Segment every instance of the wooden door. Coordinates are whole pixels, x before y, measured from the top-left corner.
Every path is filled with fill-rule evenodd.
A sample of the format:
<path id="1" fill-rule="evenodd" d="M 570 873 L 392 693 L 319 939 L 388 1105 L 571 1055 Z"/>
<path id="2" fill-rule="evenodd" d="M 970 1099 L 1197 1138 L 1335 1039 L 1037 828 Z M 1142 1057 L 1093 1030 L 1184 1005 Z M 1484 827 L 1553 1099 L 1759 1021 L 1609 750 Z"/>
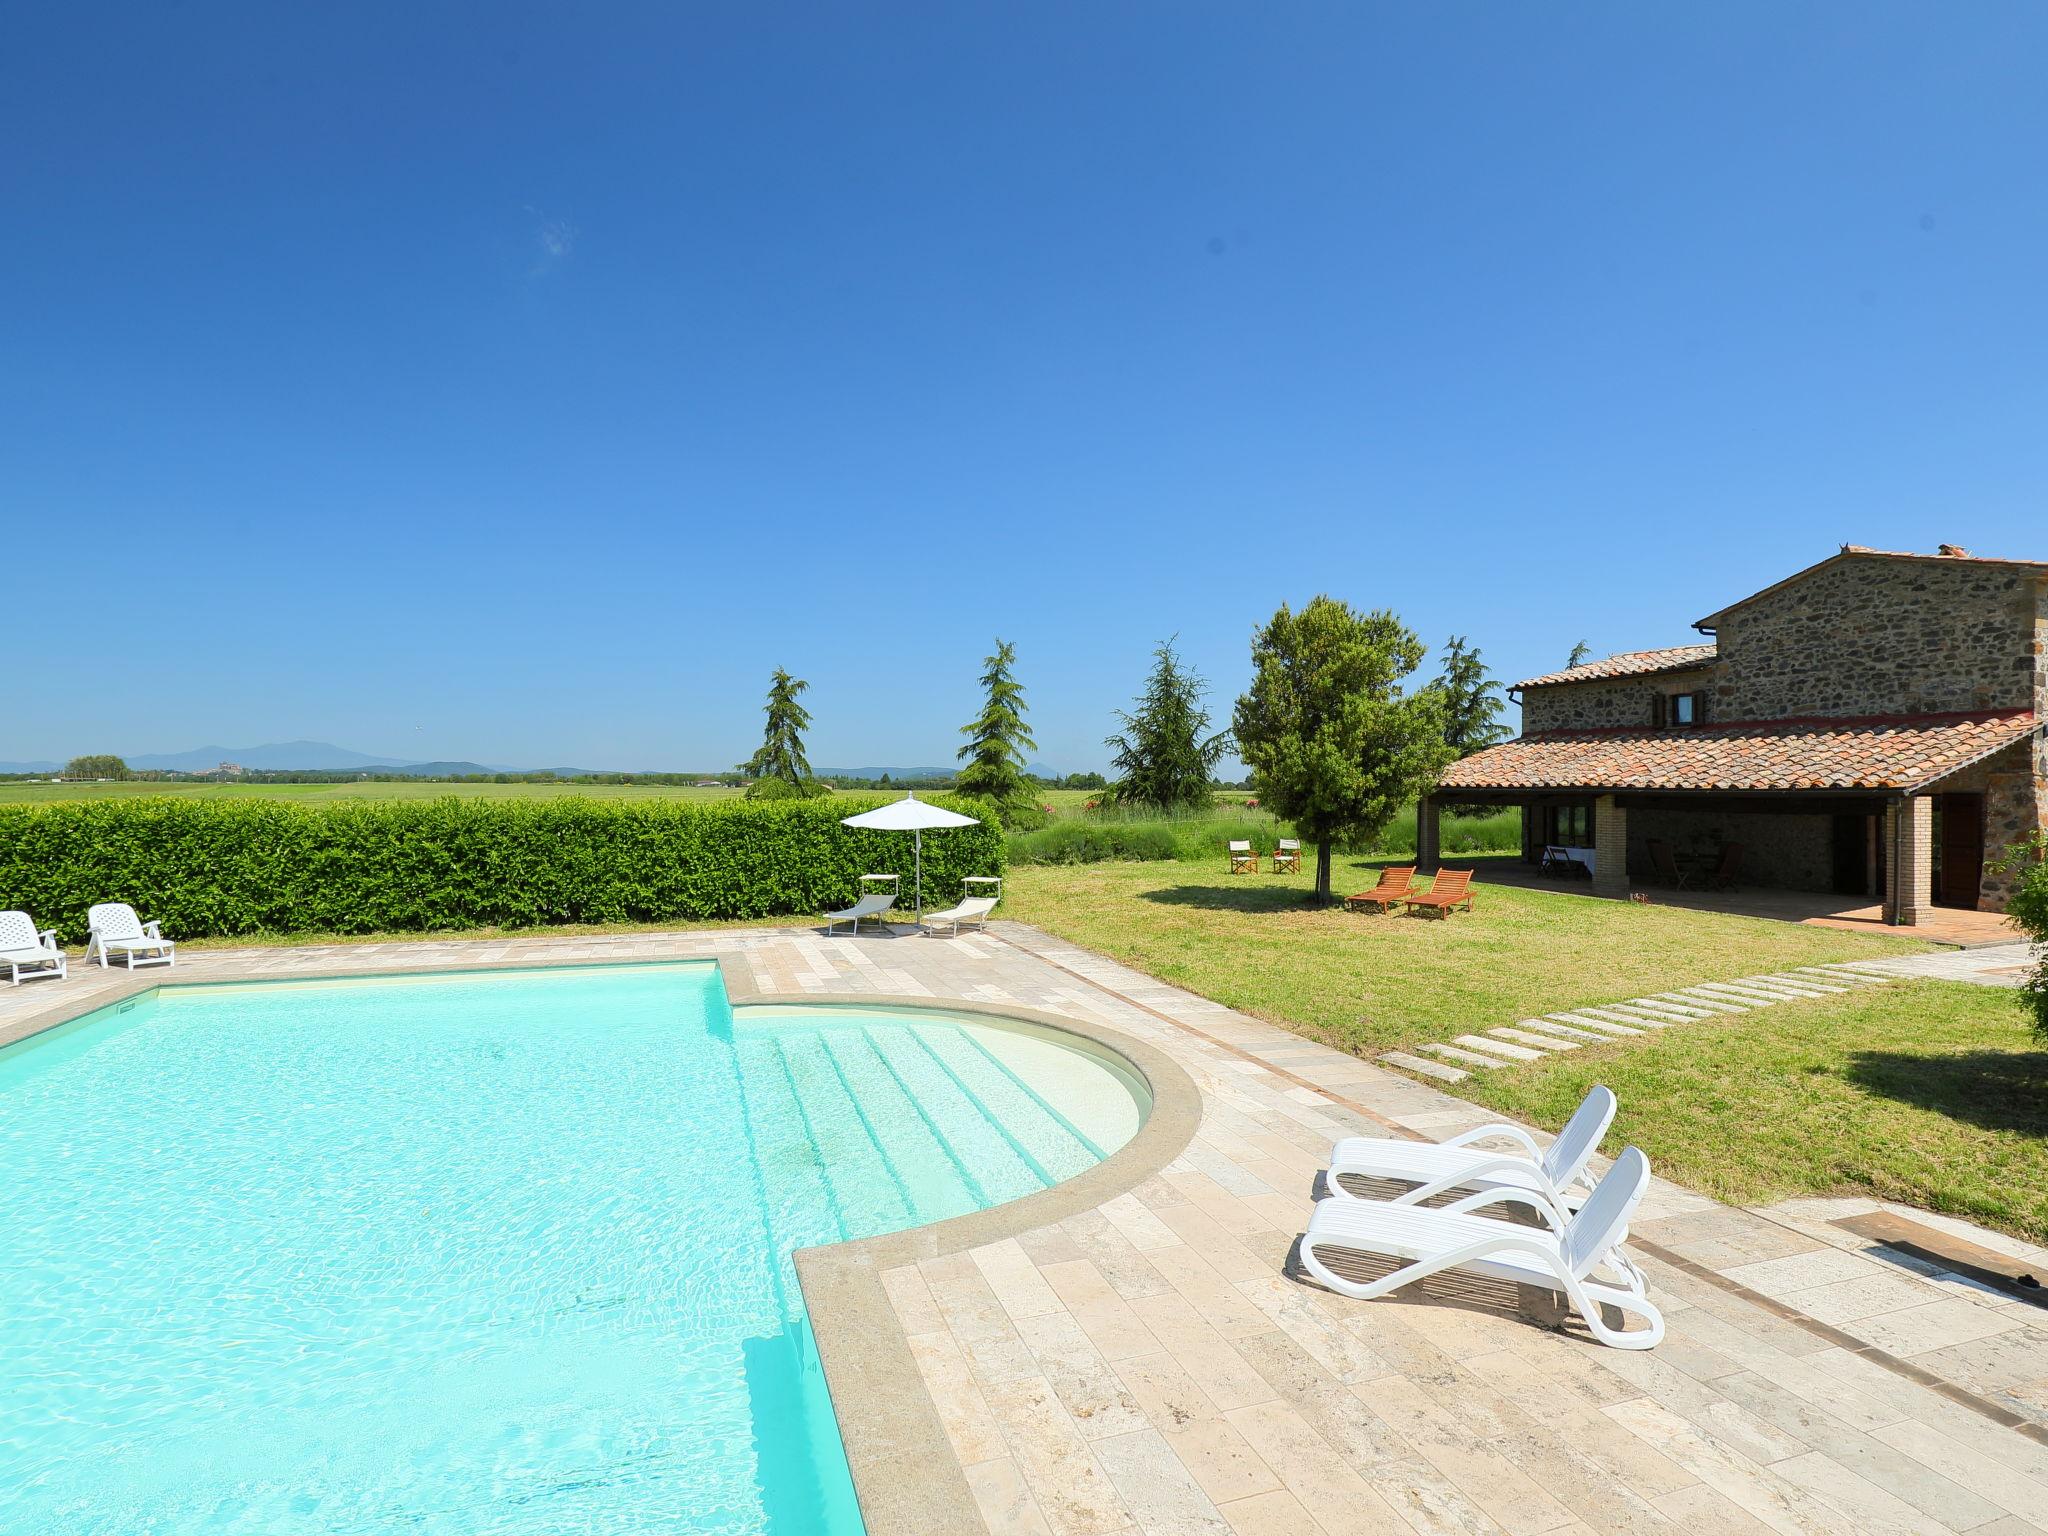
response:
<path id="1" fill-rule="evenodd" d="M 1975 910 L 1978 904 L 1984 849 L 1983 795 L 1974 793 L 1953 793 L 1937 796 L 1938 834 L 1939 844 L 1934 899 L 1939 905 Z"/>

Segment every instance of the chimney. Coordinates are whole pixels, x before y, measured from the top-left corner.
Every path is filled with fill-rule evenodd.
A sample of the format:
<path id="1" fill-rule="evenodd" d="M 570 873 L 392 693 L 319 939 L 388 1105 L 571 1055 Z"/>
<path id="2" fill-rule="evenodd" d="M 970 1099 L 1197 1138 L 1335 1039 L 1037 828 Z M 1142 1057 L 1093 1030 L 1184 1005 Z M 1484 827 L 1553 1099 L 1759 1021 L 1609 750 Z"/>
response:
<path id="1" fill-rule="evenodd" d="M 1970 558 L 1970 553 L 1967 549 L 1957 545 L 1943 543 L 1938 545 L 1937 554 L 1944 557 L 1961 558 Z"/>

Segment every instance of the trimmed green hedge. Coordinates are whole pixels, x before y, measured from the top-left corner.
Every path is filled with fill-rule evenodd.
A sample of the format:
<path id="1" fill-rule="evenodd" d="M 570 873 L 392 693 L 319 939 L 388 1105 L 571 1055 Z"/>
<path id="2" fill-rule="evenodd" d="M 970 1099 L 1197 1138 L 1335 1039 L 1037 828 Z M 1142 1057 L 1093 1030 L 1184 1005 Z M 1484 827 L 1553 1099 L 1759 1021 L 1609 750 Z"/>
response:
<path id="1" fill-rule="evenodd" d="M 839 819 L 884 802 L 888 796 L 774 802 L 496 800 L 451 796 L 437 800 L 299 805 L 281 801 L 153 798 L 0 806 L 0 909 L 22 908 L 70 942 L 84 941 L 87 907 L 99 901 L 127 901 L 174 938 L 263 933 L 429 931 L 475 927 L 750 918 L 825 910 L 851 903 L 864 873 L 899 873 L 906 905 L 912 896 L 913 836 L 845 828 Z M 982 818 L 983 825 L 925 835 L 924 891 L 944 905 L 958 896 L 964 875 L 1002 873 L 1004 840 L 992 807 L 940 796 L 935 802 Z"/>

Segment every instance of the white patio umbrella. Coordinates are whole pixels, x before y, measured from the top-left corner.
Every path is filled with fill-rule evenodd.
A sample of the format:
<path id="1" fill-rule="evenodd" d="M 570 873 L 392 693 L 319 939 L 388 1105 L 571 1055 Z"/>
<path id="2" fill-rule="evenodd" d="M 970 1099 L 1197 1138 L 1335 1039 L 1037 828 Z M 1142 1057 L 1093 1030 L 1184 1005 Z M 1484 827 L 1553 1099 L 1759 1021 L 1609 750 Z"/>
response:
<path id="1" fill-rule="evenodd" d="M 922 914 L 921 885 L 921 853 L 922 831 L 926 829 L 953 828 L 979 824 L 977 819 L 918 800 L 914 792 L 908 792 L 901 800 L 842 819 L 842 824 L 867 829 L 914 832 L 915 838 L 915 877 L 917 918 L 920 923 Z"/>

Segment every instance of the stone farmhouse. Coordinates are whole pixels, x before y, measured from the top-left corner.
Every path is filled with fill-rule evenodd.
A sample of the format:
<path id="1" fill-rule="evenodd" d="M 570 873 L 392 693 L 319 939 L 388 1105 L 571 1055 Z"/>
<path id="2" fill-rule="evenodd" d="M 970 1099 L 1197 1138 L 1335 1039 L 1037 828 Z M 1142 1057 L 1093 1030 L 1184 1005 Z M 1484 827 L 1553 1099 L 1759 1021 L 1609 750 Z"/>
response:
<path id="1" fill-rule="evenodd" d="M 1419 863 L 1435 868 L 1442 804 L 1515 804 L 1523 809 L 1523 859 L 1590 877 L 1595 892 L 1619 896 L 1669 878 L 1866 897 L 1881 903 L 1885 922 L 1913 926 L 1937 906 L 2002 911 L 2011 879 L 1999 866 L 2009 847 L 2048 827 L 2048 562 L 1983 558 L 1946 544 L 1934 556 L 1843 546 L 1840 552 L 1695 622 L 1703 642 L 1621 654 L 1515 684 L 1524 717 L 1521 736 L 1452 764 L 1422 807 Z"/>

